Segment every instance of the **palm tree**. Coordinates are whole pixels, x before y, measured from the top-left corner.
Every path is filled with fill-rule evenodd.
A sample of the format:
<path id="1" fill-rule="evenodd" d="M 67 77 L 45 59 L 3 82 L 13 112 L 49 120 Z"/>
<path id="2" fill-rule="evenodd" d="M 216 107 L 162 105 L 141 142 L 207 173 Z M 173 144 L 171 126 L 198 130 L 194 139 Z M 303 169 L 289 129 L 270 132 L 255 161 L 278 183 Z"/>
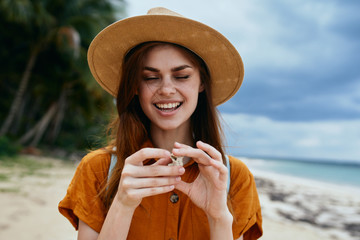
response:
<path id="1" fill-rule="evenodd" d="M 62 58 L 69 63 L 68 69 L 63 71 L 75 72 L 83 77 L 77 77 L 77 79 L 70 77 L 63 83 L 56 99 L 48 103 L 47 109 L 38 122 L 22 136 L 20 141 L 24 143 L 32 139 L 31 145 L 37 145 L 42 136 L 52 120 L 54 120 L 54 127 L 51 135 L 53 140 L 59 133 L 66 109 L 67 98 L 72 87 L 76 81 L 84 81 L 88 79 L 89 73 L 87 67 L 79 67 L 78 62 L 86 62 L 86 50 L 91 40 L 97 32 L 105 26 L 114 21 L 116 10 L 111 0 L 24 0 L 20 1 L 4 0 L 0 4 L 0 14 L 4 14 L 6 19 L 11 22 L 17 22 L 30 32 L 30 38 L 25 40 L 29 42 L 30 49 L 29 57 L 18 88 L 8 114 L 0 129 L 0 136 L 8 133 L 21 105 L 24 104 L 24 95 L 38 58 L 51 47 L 55 47 L 57 51 L 57 58 Z M 121 4 L 124 1 L 117 1 Z"/>
<path id="2" fill-rule="evenodd" d="M 13 102 L 11 105 L 9 113 L 0 130 L 0 136 L 5 135 L 8 131 L 13 120 L 16 114 L 16 110 L 19 108 L 21 100 L 27 86 L 30 75 L 40 49 L 40 41 L 39 43 L 33 46 L 23 74 L 21 78 L 21 81 Z M 31 2 L 27 0 L 21 1 L 17 1 L 5 0 L 0 3 L 0 13 L 6 17 L 8 21 L 11 21 L 26 25 L 28 23 L 32 20 L 34 14 L 34 10 Z"/>

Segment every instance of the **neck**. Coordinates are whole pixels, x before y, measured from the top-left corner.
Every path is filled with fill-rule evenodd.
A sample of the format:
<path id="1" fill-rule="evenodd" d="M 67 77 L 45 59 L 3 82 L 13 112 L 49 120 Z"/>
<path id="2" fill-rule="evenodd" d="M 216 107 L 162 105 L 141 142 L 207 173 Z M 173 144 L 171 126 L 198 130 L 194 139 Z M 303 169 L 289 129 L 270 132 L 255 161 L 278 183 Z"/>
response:
<path id="1" fill-rule="evenodd" d="M 177 142 L 188 145 L 193 147 L 194 146 L 194 142 L 191 131 L 189 126 L 182 126 L 176 129 L 168 130 L 164 130 L 152 125 L 150 131 L 151 131 L 151 135 L 152 141 L 155 147 L 165 149 L 171 152 L 174 147 L 174 143 Z"/>

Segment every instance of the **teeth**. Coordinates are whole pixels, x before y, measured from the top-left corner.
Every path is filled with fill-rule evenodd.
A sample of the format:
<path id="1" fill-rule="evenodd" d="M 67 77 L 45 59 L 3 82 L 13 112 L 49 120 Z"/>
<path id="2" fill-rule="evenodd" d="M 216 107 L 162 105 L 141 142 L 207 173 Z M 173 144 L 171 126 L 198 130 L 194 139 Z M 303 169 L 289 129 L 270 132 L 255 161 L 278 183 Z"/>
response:
<path id="1" fill-rule="evenodd" d="M 177 103 L 173 103 L 161 104 L 156 104 L 157 107 L 161 109 L 170 109 L 178 107 L 180 104 L 178 101 Z"/>

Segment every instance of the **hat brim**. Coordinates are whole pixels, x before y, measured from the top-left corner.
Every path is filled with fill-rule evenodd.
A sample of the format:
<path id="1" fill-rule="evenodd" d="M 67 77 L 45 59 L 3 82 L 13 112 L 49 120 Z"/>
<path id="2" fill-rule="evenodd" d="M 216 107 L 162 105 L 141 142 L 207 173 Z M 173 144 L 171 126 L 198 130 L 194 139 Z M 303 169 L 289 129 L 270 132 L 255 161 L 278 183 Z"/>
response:
<path id="1" fill-rule="evenodd" d="M 239 54 L 232 44 L 220 33 L 206 25 L 196 21 L 182 17 L 165 15 L 142 15 L 121 20 L 110 25 L 100 32 L 94 39 L 90 45 L 88 52 L 88 63 L 91 71 L 94 77 L 103 88 L 116 98 L 122 70 L 121 66 L 123 58 L 128 51 L 142 42 L 157 41 L 174 43 L 185 47 L 191 50 L 203 59 L 208 67 L 212 81 L 212 91 L 213 101 L 215 105 L 222 104 L 233 96 L 241 86 L 244 75 L 244 69 L 242 60 Z"/>

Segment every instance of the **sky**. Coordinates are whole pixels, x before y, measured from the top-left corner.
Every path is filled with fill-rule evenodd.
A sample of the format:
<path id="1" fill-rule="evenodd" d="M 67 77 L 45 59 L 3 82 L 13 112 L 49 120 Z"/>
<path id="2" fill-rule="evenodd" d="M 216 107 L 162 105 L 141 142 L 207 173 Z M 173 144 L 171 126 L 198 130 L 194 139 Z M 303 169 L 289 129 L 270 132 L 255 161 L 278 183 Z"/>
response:
<path id="1" fill-rule="evenodd" d="M 257 156 L 299 158 L 360 162 L 360 1 L 356 0 L 294 0 L 290 1 L 270 0 L 199 0 L 165 1 L 129 0 L 127 6 L 127 16 L 144 15 L 152 7 L 162 6 L 177 12 L 184 16 L 204 23 L 214 28 L 227 37 L 236 48 L 244 61 L 245 71 L 244 82 L 237 94 L 230 100 L 219 107 L 225 126 L 229 154 L 240 156 Z"/>

